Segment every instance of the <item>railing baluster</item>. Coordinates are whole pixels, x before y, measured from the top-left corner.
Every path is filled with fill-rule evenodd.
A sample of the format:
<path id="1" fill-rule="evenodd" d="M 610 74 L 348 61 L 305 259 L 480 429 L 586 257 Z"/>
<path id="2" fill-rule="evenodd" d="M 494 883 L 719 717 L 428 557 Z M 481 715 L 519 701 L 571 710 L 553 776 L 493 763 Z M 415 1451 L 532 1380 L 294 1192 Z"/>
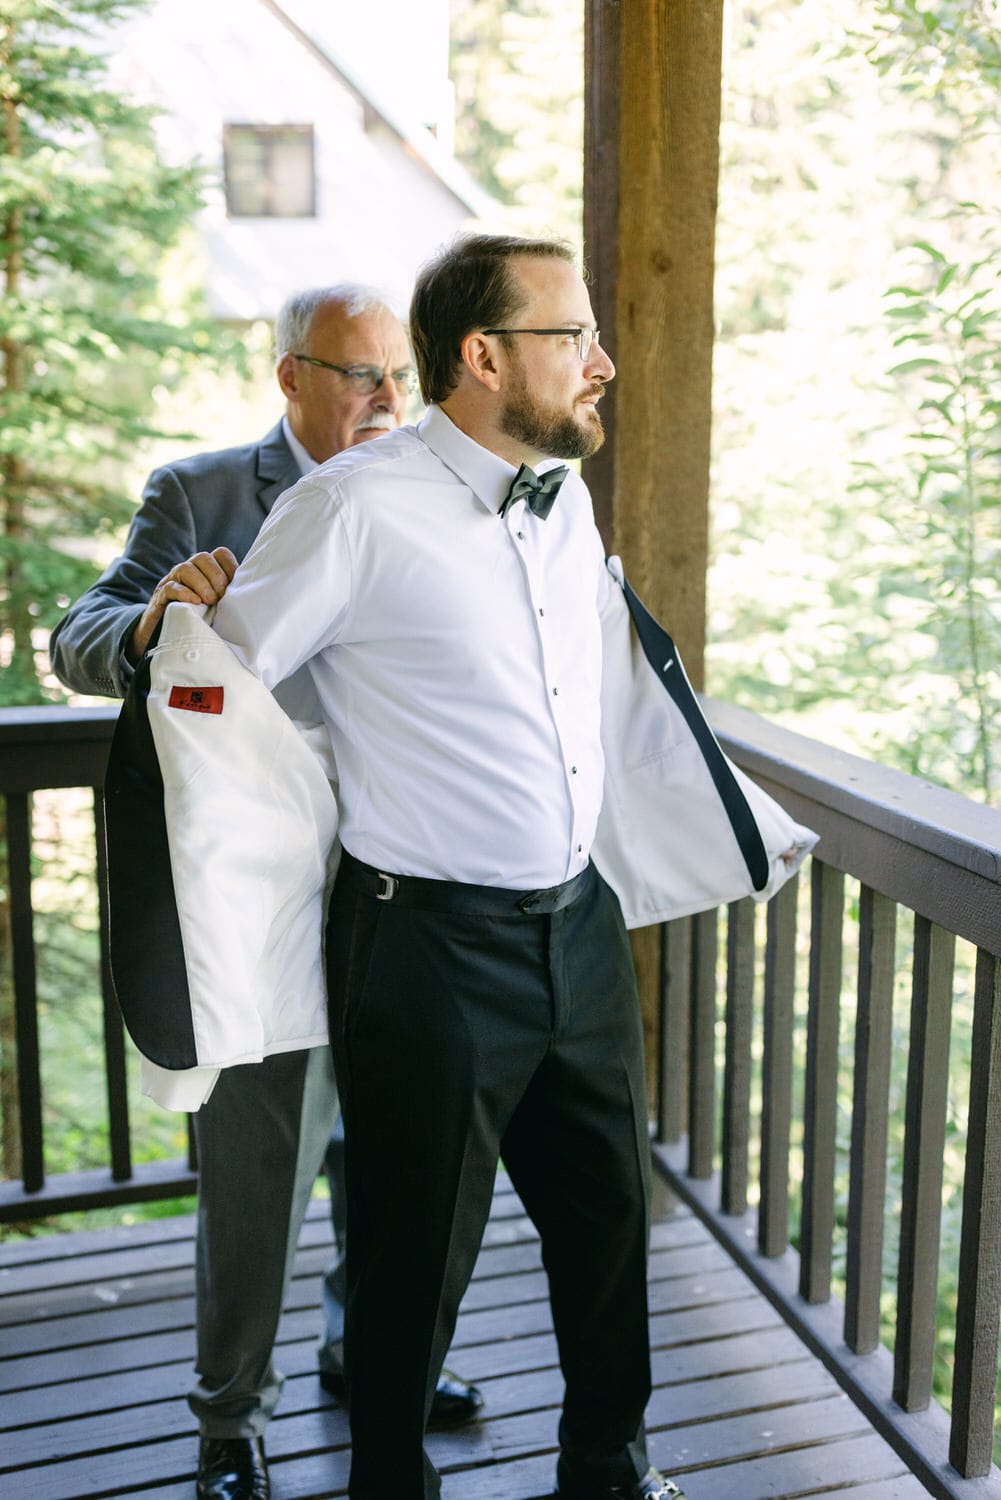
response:
<path id="1" fill-rule="evenodd" d="M 8 852 L 19 1103 L 21 1122 L 22 1179 L 25 1192 L 38 1192 L 45 1182 L 41 1078 L 37 1012 L 37 992 L 31 882 L 31 794 L 18 792 L 7 795 L 7 820 Z"/>
<path id="2" fill-rule="evenodd" d="M 1001 1308 L 1001 960 L 982 949 L 977 954 L 972 1045 L 972 1061 L 956 1324 L 950 1461 L 967 1479 L 988 1474 L 991 1464 L 998 1357 L 998 1333 Z"/>
<path id="3" fill-rule="evenodd" d="M 845 1342 L 857 1354 L 872 1352 L 879 1344 L 887 1149 L 887 1122 L 892 1042 L 892 1009 L 895 962 L 896 903 L 863 884 L 860 895 L 859 954 L 846 1275 Z"/>
<path id="4" fill-rule="evenodd" d="M 102 790 L 94 788 L 94 813 L 97 891 L 98 895 L 101 980 L 106 1088 L 108 1111 L 111 1175 L 115 1182 L 127 1181 L 132 1175 L 131 1146 L 123 1023 L 114 990 L 110 965 L 107 857 Z"/>
<path id="5" fill-rule="evenodd" d="M 717 910 L 713 909 L 692 918 L 693 928 L 691 959 L 691 1003 L 689 1125 L 689 1175 L 695 1178 L 706 1178 L 712 1175 L 715 1152 L 715 1110 L 716 1104 L 715 1059 L 717 929 Z"/>
<path id="6" fill-rule="evenodd" d="M 664 923 L 661 928 L 660 1009 L 657 1116 L 657 1139 L 663 1142 L 677 1142 L 684 1134 L 687 1112 L 687 1084 L 689 1051 L 691 922 L 686 918 Z"/>
<path id="7" fill-rule="evenodd" d="M 130 1162 L 125 1093 L 124 1037 L 108 981 L 103 849 L 99 844 L 96 855 L 99 893 L 101 981 L 104 1015 L 110 1166 L 47 1175 L 44 1135 L 44 1073 L 40 1045 L 32 877 L 33 865 L 31 796 L 35 790 L 70 788 L 94 789 L 100 787 L 118 708 L 76 709 L 51 707 L 32 709 L 0 709 L 0 794 L 6 798 L 8 825 L 6 882 L 10 890 L 10 944 L 12 956 L 15 1034 L 10 1043 L 11 1069 L 16 1065 L 21 1129 L 21 1170 L 0 1183 L 0 1224 L 115 1204 L 186 1195 L 192 1191 L 191 1171 L 185 1162 Z M 195 1155 L 189 1127 L 189 1159 Z M 98 798 L 94 819 L 100 824 Z"/>
<path id="8" fill-rule="evenodd" d="M 809 995 L 804 1116 L 804 1154 L 799 1291 L 808 1303 L 828 1302 L 830 1295 L 833 1231 L 839 1024 L 842 971 L 842 934 L 844 879 L 840 872 L 814 858 L 812 866 L 812 902 Z"/>
<path id="9" fill-rule="evenodd" d="M 758 1225 L 758 1249 L 767 1257 L 781 1256 L 788 1247 L 789 1159 L 792 1093 L 793 1017 L 798 890 L 799 875 L 793 877 L 769 903 L 767 917 L 764 987 L 760 1193 Z"/>
<path id="10" fill-rule="evenodd" d="M 941 1213 L 955 937 L 920 915 L 915 917 L 914 962 L 906 1104 L 893 1397 L 907 1412 L 924 1410 L 931 1399 Z"/>
<path id="11" fill-rule="evenodd" d="M 726 1055 L 724 1078 L 721 1204 L 724 1214 L 743 1214 L 747 1206 L 748 1162 L 755 947 L 754 943 L 755 923 L 754 907 L 750 898 L 730 904 L 728 911 L 726 990 Z"/>

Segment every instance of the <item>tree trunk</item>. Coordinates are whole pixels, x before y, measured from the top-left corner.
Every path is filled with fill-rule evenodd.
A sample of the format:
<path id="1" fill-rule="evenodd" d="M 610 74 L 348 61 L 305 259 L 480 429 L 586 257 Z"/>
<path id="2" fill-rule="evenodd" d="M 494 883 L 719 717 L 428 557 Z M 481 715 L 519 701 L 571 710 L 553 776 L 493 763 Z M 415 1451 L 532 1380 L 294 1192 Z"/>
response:
<path id="1" fill-rule="evenodd" d="M 31 617 L 28 612 L 20 566 L 16 560 L 8 557 L 5 561 L 2 582 L 6 628 L 9 634 L 11 680 L 29 681 L 34 673 Z M 25 462 L 13 456 L 5 456 L 0 467 L 0 505 L 3 535 L 17 542 L 25 536 L 24 492 Z M 2 231 L 6 251 L 3 262 L 4 291 L 9 298 L 19 293 L 22 264 L 22 213 L 14 206 L 6 216 Z M 2 389 L 5 395 L 21 391 L 24 381 L 24 349 L 15 339 L 5 338 L 0 341 L 3 364 Z M 3 100 L 4 128 L 4 156 L 13 159 L 21 157 L 21 133 L 17 99 L 8 93 Z M 14 27 L 7 26 L 0 60 L 11 77 L 15 76 L 13 61 Z"/>
<path id="2" fill-rule="evenodd" d="M 12 969 L 12 953 L 6 829 L 6 809 L 0 809 L 0 1132 L 2 1174 L 9 1178 L 20 1175 L 22 1158 L 20 1105 L 17 1083 L 17 1054 Z M 22 477 L 17 459 L 5 458 L 0 473 L 0 511 L 4 535 L 15 538 L 22 533 L 24 522 L 20 488 Z M 30 619 L 19 619 L 15 603 L 20 591 L 15 567 L 9 562 L 5 567 L 0 589 L 6 596 L 5 612 L 11 633 L 12 666 L 25 646 L 25 632 L 30 653 Z M 18 291 L 21 266 L 20 238 L 22 217 L 15 208 L 7 216 L 3 226 L 3 236 L 7 249 L 3 264 L 4 290 L 10 296 Z M 4 338 L 0 343 L 3 362 L 3 392 L 19 391 L 23 382 L 22 350 L 14 340 Z M 4 153 L 12 158 L 20 156 L 20 123 L 14 98 L 4 96 Z M 13 26 L 7 26 L 0 61 L 12 77 Z"/>

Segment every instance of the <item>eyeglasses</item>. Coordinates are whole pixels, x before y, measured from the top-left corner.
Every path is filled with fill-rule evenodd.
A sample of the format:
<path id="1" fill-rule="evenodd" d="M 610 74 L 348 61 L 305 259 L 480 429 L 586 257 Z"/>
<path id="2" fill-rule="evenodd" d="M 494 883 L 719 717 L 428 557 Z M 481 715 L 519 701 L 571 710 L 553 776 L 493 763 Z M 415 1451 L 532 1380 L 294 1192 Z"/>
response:
<path id="1" fill-rule="evenodd" d="M 580 359 L 584 362 L 589 356 L 592 346 L 600 341 L 599 331 L 580 327 L 575 328 L 491 328 L 482 331 L 486 334 L 530 334 L 538 336 L 551 335 L 562 335 L 576 339 Z"/>
<path id="2" fill-rule="evenodd" d="M 375 392 L 387 377 L 393 381 L 402 393 L 412 393 L 417 389 L 416 371 L 409 367 L 392 372 L 384 371 L 378 367 L 360 364 L 346 367 L 307 355 L 294 354 L 290 357 L 306 363 L 342 374 L 358 394 L 370 394 Z"/>

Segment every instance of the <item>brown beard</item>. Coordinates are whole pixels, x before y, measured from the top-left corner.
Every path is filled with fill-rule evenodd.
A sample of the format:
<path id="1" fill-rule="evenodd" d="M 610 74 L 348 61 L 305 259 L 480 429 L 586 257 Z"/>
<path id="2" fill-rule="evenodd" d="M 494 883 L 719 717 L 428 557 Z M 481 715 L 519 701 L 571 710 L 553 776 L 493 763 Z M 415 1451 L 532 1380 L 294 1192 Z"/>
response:
<path id="1" fill-rule="evenodd" d="M 604 442 L 604 432 L 600 417 L 594 408 L 594 420 L 580 427 L 571 415 L 546 406 L 529 392 L 522 370 L 519 383 L 507 399 L 501 413 L 500 426 L 504 433 L 538 452 L 554 458 L 577 459 L 591 457 Z M 593 390 L 586 395 L 596 394 Z"/>

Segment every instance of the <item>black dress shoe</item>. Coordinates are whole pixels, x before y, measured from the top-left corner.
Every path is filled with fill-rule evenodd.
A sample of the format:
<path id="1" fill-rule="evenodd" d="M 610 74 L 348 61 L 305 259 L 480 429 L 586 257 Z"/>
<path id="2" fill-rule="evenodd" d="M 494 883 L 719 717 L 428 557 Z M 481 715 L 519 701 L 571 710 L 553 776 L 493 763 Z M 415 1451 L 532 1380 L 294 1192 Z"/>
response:
<path id="1" fill-rule="evenodd" d="M 259 1437 L 216 1439 L 204 1436 L 200 1438 L 196 1493 L 200 1500 L 269 1500 L 270 1488 L 263 1443 Z"/>
<path id="2" fill-rule="evenodd" d="M 476 1418 L 484 1403 L 484 1397 L 477 1387 L 466 1382 L 453 1372 L 443 1368 L 433 1397 L 428 1421 L 430 1427 L 452 1427 L 461 1425 Z"/>
<path id="3" fill-rule="evenodd" d="M 322 1388 L 340 1404 L 346 1404 L 346 1385 L 344 1371 L 318 1368 L 318 1378 Z"/>
<path id="4" fill-rule="evenodd" d="M 657 1470 L 650 1468 L 644 1476 L 630 1485 L 614 1485 L 606 1487 L 589 1486 L 572 1476 L 570 1466 L 565 1456 L 561 1455 L 557 1468 L 557 1494 L 567 1500 L 687 1500 L 682 1491 L 673 1481 L 662 1476 Z"/>
<path id="5" fill-rule="evenodd" d="M 484 1404 L 484 1398 L 477 1387 L 464 1381 L 453 1372 L 443 1368 L 438 1381 L 429 1416 L 429 1426 L 438 1428 L 459 1426 L 474 1419 Z M 343 1371 L 320 1369 L 318 1373 L 320 1383 L 324 1390 L 342 1404 L 346 1401 L 345 1377 Z"/>

